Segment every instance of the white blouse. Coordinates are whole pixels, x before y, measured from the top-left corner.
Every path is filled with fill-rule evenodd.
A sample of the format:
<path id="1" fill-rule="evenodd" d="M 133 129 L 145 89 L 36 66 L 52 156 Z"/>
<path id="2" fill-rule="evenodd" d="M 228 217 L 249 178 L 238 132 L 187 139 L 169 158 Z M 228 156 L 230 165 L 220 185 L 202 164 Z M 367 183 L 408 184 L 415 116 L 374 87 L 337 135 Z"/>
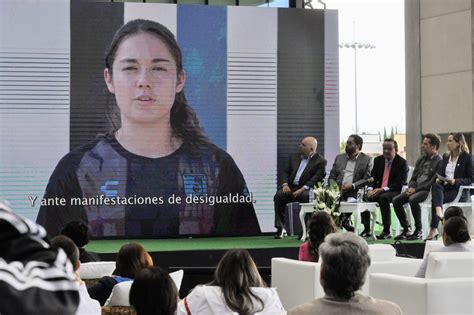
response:
<path id="1" fill-rule="evenodd" d="M 454 179 L 454 172 L 457 164 L 458 158 L 457 156 L 455 160 L 450 159 L 452 158 L 450 157 L 447 165 L 445 171 L 446 177 L 450 179 Z"/>

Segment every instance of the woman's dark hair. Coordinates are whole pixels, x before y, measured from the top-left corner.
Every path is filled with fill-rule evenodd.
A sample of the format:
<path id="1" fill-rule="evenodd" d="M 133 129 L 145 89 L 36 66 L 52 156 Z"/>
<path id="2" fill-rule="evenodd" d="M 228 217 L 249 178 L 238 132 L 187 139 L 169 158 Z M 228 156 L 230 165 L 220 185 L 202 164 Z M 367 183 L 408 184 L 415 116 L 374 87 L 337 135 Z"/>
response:
<path id="1" fill-rule="evenodd" d="M 218 265 L 214 274 L 214 280 L 208 284 L 221 287 L 227 306 L 233 311 L 243 315 L 251 314 L 264 310 L 264 301 L 251 291 L 251 287 L 264 287 L 265 285 L 252 258 L 247 250 L 243 249 L 231 249 L 222 257 Z M 258 302 L 259 306 L 255 306 L 252 298 Z"/>
<path id="2" fill-rule="evenodd" d="M 51 248 L 57 249 L 60 248 L 65 252 L 68 258 L 72 264 L 74 270 L 77 270 L 78 265 L 77 264 L 79 260 L 79 250 L 75 243 L 68 237 L 64 235 L 59 235 L 51 239 Z"/>
<path id="3" fill-rule="evenodd" d="M 316 263 L 319 258 L 319 246 L 324 242 L 324 238 L 329 234 L 337 231 L 336 225 L 331 217 L 327 212 L 323 211 L 319 211 L 313 214 L 309 222 L 309 251 L 315 259 Z"/>
<path id="4" fill-rule="evenodd" d="M 131 287 L 129 296 L 131 305 L 133 305 L 138 315 L 171 315 L 175 314 L 177 308 L 178 294 L 176 286 L 170 275 L 158 267 L 150 267 L 141 270 L 137 273 Z"/>
<path id="5" fill-rule="evenodd" d="M 138 272 L 143 269 L 149 267 L 149 255 L 145 249 L 139 244 L 135 243 L 129 243 L 122 246 L 119 251 L 117 256 L 116 263 L 116 268 L 113 274 L 116 275 L 133 279 Z"/>
<path id="6" fill-rule="evenodd" d="M 444 221 L 446 222 L 449 218 L 457 216 L 457 217 L 461 217 L 467 220 L 464 215 L 462 208 L 457 206 L 449 206 L 444 212 Z"/>
<path id="7" fill-rule="evenodd" d="M 469 147 L 468 149 L 467 143 L 463 134 L 461 133 L 450 133 L 450 134 L 453 138 L 455 142 L 460 144 L 460 151 L 465 153 L 469 154 Z"/>
<path id="8" fill-rule="evenodd" d="M 87 225 L 81 221 L 70 221 L 64 228 L 61 233 L 61 234 L 66 236 L 73 240 L 77 247 L 83 247 L 88 244 L 90 238 L 89 234 L 89 230 Z"/>
<path id="9" fill-rule="evenodd" d="M 105 67 L 109 69 L 109 73 L 113 76 L 112 70 L 115 57 L 118 48 L 124 39 L 132 35 L 140 33 L 147 33 L 155 35 L 164 42 L 174 59 L 177 69 L 177 75 L 180 75 L 183 71 L 182 53 L 174 36 L 164 25 L 150 20 L 136 19 L 127 23 L 117 30 L 106 52 L 105 61 Z M 186 97 L 185 97 L 184 89 L 175 95 L 175 100 L 170 113 L 170 123 L 172 131 L 174 137 L 180 138 L 192 150 L 197 148 L 201 144 L 209 142 L 199 123 L 196 113 L 187 103 Z M 112 114 L 110 118 L 112 125 L 112 132 L 117 131 L 120 127 L 120 116 L 118 112 L 118 106 L 114 102 Z"/>
<path id="10" fill-rule="evenodd" d="M 455 216 L 450 218 L 444 223 L 443 232 L 448 236 L 448 243 L 464 243 L 471 240 L 470 233 L 468 225 L 467 220 L 462 217 Z"/>

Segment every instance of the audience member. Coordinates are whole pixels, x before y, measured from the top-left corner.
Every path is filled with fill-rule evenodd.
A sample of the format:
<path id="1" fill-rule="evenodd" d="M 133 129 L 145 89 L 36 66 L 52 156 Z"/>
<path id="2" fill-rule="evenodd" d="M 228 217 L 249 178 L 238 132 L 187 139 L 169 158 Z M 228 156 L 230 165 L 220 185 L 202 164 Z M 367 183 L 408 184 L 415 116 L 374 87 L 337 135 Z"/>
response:
<path id="1" fill-rule="evenodd" d="M 130 303 L 135 309 L 138 315 L 174 315 L 176 312 L 178 299 L 179 299 L 176 285 L 169 275 L 159 267 L 149 267 L 139 271 L 136 275 L 130 290 Z"/>
<path id="2" fill-rule="evenodd" d="M 419 204 L 426 200 L 430 192 L 431 186 L 436 178 L 436 173 L 441 163 L 441 158 L 438 154 L 438 150 L 440 145 L 440 139 L 438 135 L 432 134 L 426 134 L 423 139 L 421 147 L 423 155 L 416 161 L 414 170 L 406 191 L 393 198 L 392 202 L 400 224 L 403 228 L 402 233 L 395 238 L 398 240 L 422 240 L 422 230 L 421 209 Z M 409 226 L 404 206 L 406 203 L 410 204 L 411 211 L 415 222 L 415 230 L 409 235 L 411 227 Z"/>
<path id="3" fill-rule="evenodd" d="M 357 292 L 365 282 L 366 272 L 370 264 L 369 248 L 365 240 L 353 233 L 332 233 L 327 236 L 324 243 L 319 247 L 319 253 L 322 259 L 320 270 L 320 282 L 325 292 L 325 297 L 295 307 L 288 312 L 288 314 L 302 315 L 311 314 L 401 314 L 401 309 L 394 303 L 387 301 L 375 299 Z"/>
<path id="4" fill-rule="evenodd" d="M 274 196 L 275 224 L 277 231 L 275 238 L 279 239 L 284 238 L 287 234 L 284 227 L 285 223 L 285 208 L 287 203 L 297 201 L 306 203 L 309 199 L 309 189 L 314 187 L 318 183 L 322 183 L 326 174 L 325 170 L 327 162 L 324 157 L 317 153 L 317 140 L 313 137 L 306 137 L 300 141 L 299 149 L 299 153 L 291 155 L 288 164 L 280 178 L 281 188 Z"/>
<path id="5" fill-rule="evenodd" d="M 447 208 L 444 213 L 444 218 L 442 219 L 446 222 L 449 218 L 454 217 L 461 217 L 465 219 L 467 222 L 467 218 L 464 215 L 462 208 L 457 206 L 451 206 Z"/>
<path id="6" fill-rule="evenodd" d="M 62 315 L 75 314 L 79 301 L 78 285 L 74 278 L 72 267 L 64 252 L 50 248 L 45 229 L 27 219 L 21 217 L 16 214 L 5 204 L 0 201 L 0 314 L 5 315 L 34 314 L 45 314 Z"/>
<path id="7" fill-rule="evenodd" d="M 345 153 L 337 155 L 328 178 L 329 182 L 335 181 L 341 190 L 343 200 L 347 200 L 349 198 L 357 198 L 357 194 L 358 190 L 367 184 L 367 179 L 370 178 L 373 165 L 373 161 L 371 157 L 361 152 L 363 144 L 363 138 L 354 134 L 349 136 L 346 142 Z M 341 221 L 342 227 L 348 231 L 353 232 L 354 228 L 350 223 L 349 219 L 351 215 L 350 213 L 343 213 L 341 216 Z"/>
<path id="8" fill-rule="evenodd" d="M 86 251 L 85 247 L 89 242 L 90 235 L 88 226 L 81 221 L 71 221 L 63 229 L 61 234 L 66 236 L 70 238 L 75 244 L 78 247 L 80 255 L 79 254 L 79 259 L 81 263 L 100 261 L 100 257 L 95 253 Z"/>
<path id="9" fill-rule="evenodd" d="M 313 214 L 309 222 L 309 240 L 301 245 L 299 249 L 298 259 L 302 261 L 307 261 L 318 262 L 319 258 L 319 247 L 324 241 L 324 239 L 328 234 L 336 232 L 337 230 L 336 226 L 331 216 L 327 212 L 323 211 L 319 211 Z"/>
<path id="10" fill-rule="evenodd" d="M 461 185 L 470 185 L 472 182 L 472 164 L 471 157 L 463 133 L 452 133 L 448 136 L 447 147 L 449 154 L 444 155 L 441 167 L 438 169 L 437 180 L 432 186 L 432 207 L 430 231 L 427 237 L 427 241 L 433 239 L 438 233 L 437 229 L 442 216 L 442 204 L 453 201 L 458 193 Z M 462 196 L 460 201 L 464 201 L 467 196 Z"/>
<path id="11" fill-rule="evenodd" d="M 79 255 L 79 250 L 73 241 L 69 237 L 62 235 L 58 235 L 51 240 L 51 247 L 56 249 L 60 248 L 64 251 L 71 262 L 75 273 L 75 279 L 79 285 L 79 305 L 75 315 L 86 315 L 101 314 L 101 308 L 99 302 L 91 298 L 88 293 L 85 283 L 81 279 L 78 271 L 80 266 Z"/>
<path id="12" fill-rule="evenodd" d="M 214 280 L 209 284 L 195 287 L 184 299 L 178 303 L 178 307 L 177 314 L 238 314 L 242 315 L 257 314 L 286 314 L 275 289 L 266 287 L 261 277 L 253 260 L 247 250 L 241 249 L 233 249 L 228 251 L 219 262 L 214 275 Z"/>
<path id="13" fill-rule="evenodd" d="M 397 154 L 398 150 L 398 143 L 393 139 L 385 139 L 383 143 L 383 155 L 379 156 L 374 159 L 374 166 L 371 172 L 371 176 L 375 180 L 368 186 L 368 199 L 379 204 L 382 216 L 383 226 L 383 231 L 376 239 L 387 239 L 392 237 L 390 228 L 391 226 L 391 205 L 392 199 L 400 193 L 403 185 L 406 183 L 407 175 L 407 165 L 406 160 Z M 364 226 L 364 230 L 360 236 L 366 237 L 371 236 L 370 219 L 370 212 L 364 211 L 361 215 Z"/>
<path id="14" fill-rule="evenodd" d="M 445 223 L 442 238 L 445 246 L 441 248 L 437 249 L 433 249 L 432 253 L 433 252 L 474 252 L 474 247 L 470 241 L 471 241 L 470 233 L 467 221 L 463 216 L 451 216 Z M 425 277 L 429 254 L 425 256 L 425 257 L 420 267 L 415 276 L 423 278 Z"/>
<path id="15" fill-rule="evenodd" d="M 135 243 L 128 243 L 121 247 L 117 256 L 116 263 L 116 268 L 112 275 L 113 276 L 105 276 L 99 279 L 98 283 L 88 288 L 88 291 L 91 297 L 99 301 L 103 306 L 107 299 L 110 295 L 114 286 L 118 283 L 126 281 L 132 281 L 139 270 L 152 266 L 153 266 L 153 260 L 146 250 L 139 244 Z"/>

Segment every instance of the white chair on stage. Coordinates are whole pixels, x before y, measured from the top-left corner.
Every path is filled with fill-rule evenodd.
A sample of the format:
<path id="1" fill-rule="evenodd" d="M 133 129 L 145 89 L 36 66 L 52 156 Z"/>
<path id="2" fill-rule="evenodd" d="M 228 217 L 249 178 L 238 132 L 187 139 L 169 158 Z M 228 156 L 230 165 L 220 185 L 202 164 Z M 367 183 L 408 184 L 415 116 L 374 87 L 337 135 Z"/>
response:
<path id="1" fill-rule="evenodd" d="M 425 278 L 419 278 L 383 273 L 371 273 L 370 278 L 370 287 L 369 292 L 372 297 L 389 300 L 397 304 L 401 307 L 403 314 L 474 314 L 474 252 L 432 252 L 429 257 Z"/>
<path id="2" fill-rule="evenodd" d="M 278 293 L 282 302 L 283 306 L 287 309 L 324 296 L 324 291 L 320 283 L 320 263 L 306 262 L 284 258 L 272 258 L 272 264 L 271 268 L 272 276 L 272 287 L 276 287 Z M 371 258 L 371 265 L 367 271 L 367 275 L 373 272 L 381 272 L 392 273 L 402 275 L 413 275 L 418 269 L 421 264 L 422 260 L 409 258 L 396 257 L 396 252 L 392 245 L 384 244 L 369 245 L 369 251 Z M 368 294 L 370 285 L 368 276 L 362 290 L 365 294 Z"/>

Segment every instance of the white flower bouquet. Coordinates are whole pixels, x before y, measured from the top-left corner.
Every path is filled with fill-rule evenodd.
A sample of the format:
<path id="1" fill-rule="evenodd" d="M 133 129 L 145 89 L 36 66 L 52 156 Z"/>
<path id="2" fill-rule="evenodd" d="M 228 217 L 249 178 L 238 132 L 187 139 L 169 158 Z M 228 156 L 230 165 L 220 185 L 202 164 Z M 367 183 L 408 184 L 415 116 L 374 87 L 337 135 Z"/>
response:
<path id="1" fill-rule="evenodd" d="M 340 213 L 338 211 L 338 204 L 340 197 L 340 190 L 338 186 L 335 182 L 331 182 L 329 186 L 323 187 L 319 182 L 315 187 L 314 192 L 316 204 L 315 207 L 315 211 L 324 211 L 330 214 L 337 226 L 338 226 Z"/>

